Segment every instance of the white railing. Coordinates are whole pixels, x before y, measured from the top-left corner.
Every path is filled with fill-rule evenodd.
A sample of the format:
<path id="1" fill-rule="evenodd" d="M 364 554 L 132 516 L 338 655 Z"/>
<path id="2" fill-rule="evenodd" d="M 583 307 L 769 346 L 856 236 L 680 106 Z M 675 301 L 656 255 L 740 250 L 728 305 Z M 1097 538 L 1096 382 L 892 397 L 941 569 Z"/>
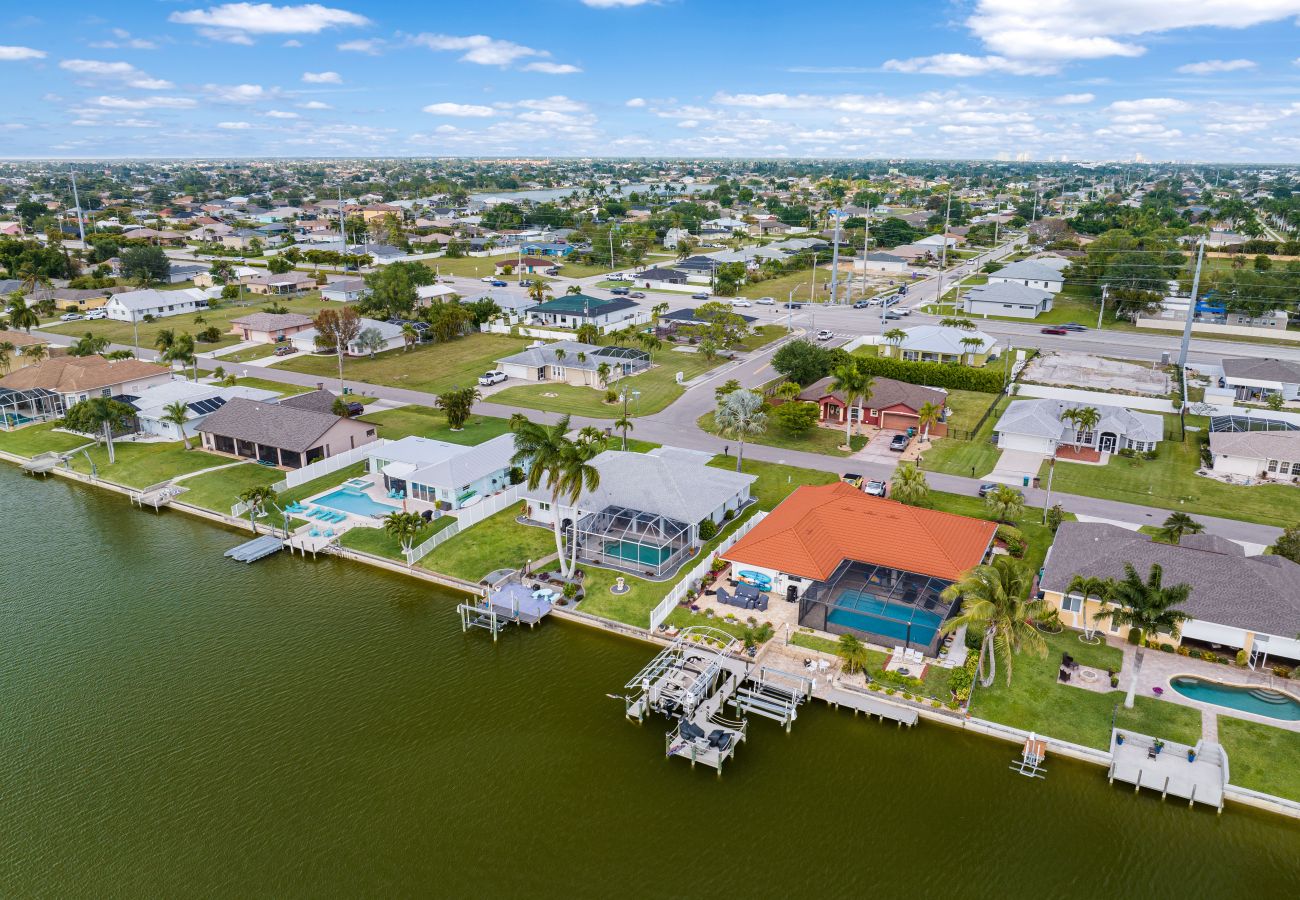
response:
<path id="1" fill-rule="evenodd" d="M 455 534 L 501 511 L 519 499 L 521 485 L 513 485 L 502 492 L 485 498 L 479 503 L 456 512 L 456 521 L 438 532 L 406 554 L 408 564 L 412 565 Z"/>
<path id="2" fill-rule="evenodd" d="M 696 566 L 686 573 L 650 613 L 649 630 L 653 633 L 664 622 L 671 612 L 685 596 L 691 584 L 705 575 L 711 567 L 712 557 L 719 555 L 728 550 L 768 515 L 765 511 L 759 511 L 743 523 L 732 533 L 725 538 L 708 554 L 703 556 Z"/>
<path id="3" fill-rule="evenodd" d="M 381 438 L 372 442 L 317 461 L 298 469 L 289 471 L 284 479 L 273 486 L 277 493 L 299 486 L 327 474 L 337 471 L 363 459 L 367 459 L 373 451 L 383 447 L 389 441 Z"/>

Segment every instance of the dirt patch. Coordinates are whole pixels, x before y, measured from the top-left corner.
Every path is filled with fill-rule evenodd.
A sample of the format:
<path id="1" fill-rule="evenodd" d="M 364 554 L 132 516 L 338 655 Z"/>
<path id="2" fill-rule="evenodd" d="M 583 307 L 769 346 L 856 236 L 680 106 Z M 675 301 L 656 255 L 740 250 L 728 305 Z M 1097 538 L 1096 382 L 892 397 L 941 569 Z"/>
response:
<path id="1" fill-rule="evenodd" d="M 1051 385 L 1109 391 L 1121 391 L 1153 396 L 1166 395 L 1170 390 L 1170 380 L 1164 369 L 1079 353 L 1067 352 L 1050 352 L 1033 359 L 1026 368 L 1024 378 L 1029 381 Z"/>

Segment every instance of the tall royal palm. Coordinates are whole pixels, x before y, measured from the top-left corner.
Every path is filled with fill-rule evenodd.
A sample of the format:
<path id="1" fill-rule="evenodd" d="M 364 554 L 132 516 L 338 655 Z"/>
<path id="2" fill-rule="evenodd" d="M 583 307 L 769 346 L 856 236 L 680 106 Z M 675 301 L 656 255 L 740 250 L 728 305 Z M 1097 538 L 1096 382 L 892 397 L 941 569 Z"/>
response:
<path id="1" fill-rule="evenodd" d="M 740 388 L 725 395 L 720 400 L 715 416 L 715 423 L 721 433 L 738 441 L 736 472 L 742 471 L 745 438 L 763 433 L 767 427 L 767 415 L 763 410 L 764 402 L 760 394 Z"/>
<path id="2" fill-rule="evenodd" d="M 858 419 L 861 420 L 861 401 L 870 397 L 874 384 L 874 378 L 867 372 L 858 359 L 851 359 L 832 371 L 833 378 L 829 390 L 843 394 L 845 403 L 845 447 L 850 446 L 854 418 L 851 411 L 856 402 L 858 406 Z"/>
<path id="3" fill-rule="evenodd" d="M 1095 619 L 1109 621 L 1115 626 L 1137 629 L 1139 640 L 1135 648 L 1134 664 L 1125 701 L 1125 708 L 1132 708 L 1144 655 L 1144 642 L 1148 637 L 1163 633 L 1177 637 L 1183 623 L 1190 617 L 1176 608 L 1187 601 L 1191 591 L 1190 585 L 1183 583 L 1167 587 L 1163 585 L 1163 572 L 1161 566 L 1153 564 L 1145 581 L 1130 562 L 1124 563 L 1124 577 L 1112 583 L 1109 590 L 1109 599 L 1113 605 L 1104 606 L 1096 614 Z"/>
<path id="4" fill-rule="evenodd" d="M 512 463 L 528 470 L 527 487 L 534 491 L 544 484 L 550 489 L 554 536 L 562 575 L 567 577 L 569 573 L 563 537 L 561 502 L 566 495 L 574 498 L 581 493 L 582 485 L 587 485 L 587 491 L 594 490 L 599 483 L 599 474 L 580 453 L 574 440 L 569 438 L 570 418 L 566 415 L 553 425 L 532 422 L 521 414 L 515 414 L 510 421 L 515 447 Z"/>
<path id="5" fill-rule="evenodd" d="M 1040 657 L 1046 656 L 1047 644 L 1032 622 L 1049 614 L 1045 601 L 1028 599 L 1033 577 L 1027 566 L 1001 555 L 993 563 L 974 567 L 943 592 L 943 599 L 948 602 L 961 601 L 959 615 L 944 622 L 940 630 L 947 634 L 964 625 L 983 633 L 978 669 L 983 675 L 982 684 L 987 687 L 994 681 L 998 656 L 1005 663 L 1007 684 L 1011 681 L 1014 655 L 1024 650 Z"/>
<path id="6" fill-rule="evenodd" d="M 35 309 L 27 304 L 23 296 L 15 295 L 9 300 L 7 308 L 9 323 L 14 329 L 21 329 L 30 334 L 31 329 L 39 325 L 39 317 Z"/>

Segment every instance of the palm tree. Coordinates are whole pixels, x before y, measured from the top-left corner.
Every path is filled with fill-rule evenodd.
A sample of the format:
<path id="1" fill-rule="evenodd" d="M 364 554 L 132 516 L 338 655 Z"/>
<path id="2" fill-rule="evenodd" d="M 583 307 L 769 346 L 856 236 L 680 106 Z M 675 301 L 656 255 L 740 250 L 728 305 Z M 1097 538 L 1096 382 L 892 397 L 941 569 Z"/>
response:
<path id="1" fill-rule="evenodd" d="M 774 392 L 777 397 L 786 401 L 790 401 L 796 398 L 802 393 L 803 389 L 800 385 L 795 382 L 789 381 L 784 381 L 776 387 Z"/>
<path id="2" fill-rule="evenodd" d="M 1165 520 L 1159 529 L 1158 534 L 1161 539 L 1173 544 L 1178 544 L 1184 534 L 1200 534 L 1205 530 L 1205 526 L 1184 512 L 1174 512 Z"/>
<path id="3" fill-rule="evenodd" d="M 41 343 L 26 346 L 20 351 L 22 356 L 30 359 L 33 363 L 37 363 L 49 357 L 48 345 Z"/>
<path id="4" fill-rule="evenodd" d="M 651 360 L 653 359 L 653 352 L 662 347 L 662 341 L 651 332 L 641 332 L 637 334 L 636 338 L 642 349 L 646 350 Z"/>
<path id="5" fill-rule="evenodd" d="M 420 513 L 395 511 L 383 517 L 383 525 L 384 531 L 399 541 L 403 555 L 409 557 L 415 538 L 427 525 Z"/>
<path id="6" fill-rule="evenodd" d="M 434 406 L 444 412 L 449 426 L 452 431 L 461 431 L 471 414 L 474 403 L 481 399 L 481 394 L 476 387 L 469 387 L 450 390 L 436 396 Z"/>
<path id="7" fill-rule="evenodd" d="M 88 331 L 84 336 L 76 340 L 68 349 L 68 355 L 82 357 L 98 355 L 103 353 L 109 345 L 108 338 L 101 336 L 97 336 Z"/>
<path id="8" fill-rule="evenodd" d="M 930 427 L 938 422 L 942 415 L 943 411 L 943 407 L 937 405 L 927 401 L 918 410 L 918 423 L 922 426 L 923 430 L 922 441 L 927 441 Z"/>
<path id="9" fill-rule="evenodd" d="M 964 352 L 972 358 L 972 363 L 974 356 L 983 351 L 985 344 L 983 338 L 974 337 L 966 337 L 959 342 L 963 348 Z"/>
<path id="10" fill-rule="evenodd" d="M 964 574 L 961 579 L 944 590 L 941 598 L 950 603 L 960 599 L 960 613 L 942 624 L 941 633 L 951 633 L 963 625 L 983 631 L 977 673 L 982 675 L 981 685 L 987 687 L 993 683 L 998 655 L 1005 662 L 1007 685 L 1011 682 L 1014 655 L 1024 650 L 1042 658 L 1048 653 L 1046 641 L 1034 626 L 1034 620 L 1046 616 L 1048 609 L 1045 601 L 1028 599 L 1033 577 L 1029 568 L 1007 556 L 999 556 L 991 564 L 979 565 Z"/>
<path id="11" fill-rule="evenodd" d="M 402 324 L 402 335 L 404 342 L 404 352 L 409 351 L 416 343 L 419 337 L 419 333 L 410 322 Z"/>
<path id="12" fill-rule="evenodd" d="M 985 498 L 986 506 L 998 522 L 1013 523 L 1024 513 L 1024 499 L 1021 492 L 1007 485 L 1000 485 L 987 494 Z"/>
<path id="13" fill-rule="evenodd" d="M 577 295 L 582 293 L 582 289 L 579 285 L 575 284 L 571 284 L 566 290 L 566 295 Z"/>
<path id="14" fill-rule="evenodd" d="M 129 419 L 137 413 L 136 409 L 122 401 L 100 396 L 80 401 L 66 411 L 65 420 L 70 428 L 90 434 L 101 430 L 106 444 L 109 465 L 115 464 L 115 449 L 113 441 L 113 426 Z"/>
<path id="15" fill-rule="evenodd" d="M 606 386 L 608 383 L 608 379 L 612 371 L 611 366 L 605 362 L 601 362 L 596 369 L 596 375 L 601 386 Z"/>
<path id="16" fill-rule="evenodd" d="M 929 485 L 924 473 L 914 465 L 900 465 L 895 470 L 890 483 L 890 494 L 892 498 L 907 505 L 918 506 L 925 506 L 928 501 Z"/>
<path id="17" fill-rule="evenodd" d="M 185 450 L 189 450 L 190 446 L 187 434 L 185 430 L 185 425 L 189 418 L 189 407 L 182 401 L 175 401 L 165 406 L 163 416 L 159 419 L 165 423 L 175 425 L 180 432 Z"/>
<path id="18" fill-rule="evenodd" d="M 626 452 L 627 448 L 628 431 L 633 430 L 634 426 L 632 420 L 626 415 L 621 415 L 613 424 L 613 428 L 622 430 L 622 440 L 621 449 Z"/>
<path id="19" fill-rule="evenodd" d="M 165 328 L 160 330 L 155 337 L 154 346 L 164 358 L 169 350 L 176 343 L 176 334 L 174 330 L 169 328 Z"/>
<path id="20" fill-rule="evenodd" d="M 1088 577 L 1077 574 L 1072 578 L 1067 587 L 1066 595 L 1077 594 L 1082 598 L 1081 605 L 1082 620 L 1085 636 L 1091 639 L 1093 628 L 1088 616 L 1087 602 L 1090 598 L 1096 600 L 1099 604 L 1104 602 L 1109 594 L 1111 582 L 1106 579 L 1095 577 Z"/>
<path id="21" fill-rule="evenodd" d="M 901 344 L 907 337 L 907 333 L 901 329 L 896 327 L 884 332 L 881 337 L 892 347 L 896 349 L 901 346 Z"/>
<path id="22" fill-rule="evenodd" d="M 865 670 L 869 658 L 866 646 L 854 635 L 846 633 L 840 636 L 836 653 L 843 662 L 843 671 L 850 675 Z"/>
<path id="23" fill-rule="evenodd" d="M 599 328 L 594 323 L 586 322 L 579 326 L 576 330 L 575 336 L 578 342 L 593 345 L 599 345 L 600 333 Z"/>
<path id="24" fill-rule="evenodd" d="M 183 369 L 188 365 L 193 364 L 194 368 L 193 380 L 197 381 L 197 357 L 193 337 L 186 332 L 173 339 L 167 347 L 162 350 L 161 358 L 170 365 L 180 363 Z"/>
<path id="25" fill-rule="evenodd" d="M 715 416 L 715 423 L 720 433 L 738 440 L 738 451 L 735 471 L 741 471 L 745 441 L 746 437 L 761 434 L 766 431 L 768 416 L 763 410 L 764 404 L 763 398 L 755 392 L 741 389 L 730 392 L 721 398 Z"/>
<path id="26" fill-rule="evenodd" d="M 957 318 L 944 318 L 939 323 L 941 327 L 946 327 L 957 328 L 963 330 L 974 330 L 975 326 L 971 320 L 959 317 Z"/>
<path id="27" fill-rule="evenodd" d="M 1123 579 L 1111 584 L 1107 597 L 1114 605 L 1103 606 L 1096 614 L 1095 619 L 1109 621 L 1113 625 L 1138 630 L 1133 670 L 1124 706 L 1132 709 L 1144 655 L 1143 641 L 1148 636 L 1164 632 L 1177 639 L 1182 623 L 1190 617 L 1175 607 L 1185 603 L 1191 593 L 1191 585 L 1183 583 L 1168 587 L 1162 585 L 1163 572 L 1161 566 L 1153 564 L 1145 582 L 1131 563 L 1125 562 Z"/>
<path id="28" fill-rule="evenodd" d="M 275 502 L 278 493 L 269 485 L 257 485 L 244 491 L 238 495 L 238 500 L 246 504 L 251 527 L 254 534 L 258 533 L 256 522 L 257 515 L 269 505 Z"/>
<path id="29" fill-rule="evenodd" d="M 548 283 L 539 278 L 534 280 L 527 290 L 527 294 L 534 302 L 539 304 L 544 302 L 551 297 Z"/>
<path id="30" fill-rule="evenodd" d="M 1074 426 L 1076 432 L 1075 437 L 1075 446 L 1077 451 L 1081 447 L 1082 435 L 1095 429 L 1101 418 L 1099 411 L 1093 407 L 1080 407 L 1070 410 L 1062 415 L 1062 419 L 1071 422 Z"/>
<path id="31" fill-rule="evenodd" d="M 9 324 L 16 329 L 21 329 L 29 333 L 33 327 L 39 326 L 39 317 L 33 307 L 28 306 L 22 294 L 16 294 L 9 299 L 8 308 Z"/>
<path id="32" fill-rule="evenodd" d="M 574 503 L 584 487 L 593 492 L 599 484 L 599 472 L 584 459 L 588 451 L 569 437 L 570 417 L 565 415 L 553 425 L 534 423 L 516 412 L 509 422 L 514 435 L 515 451 L 511 464 L 528 469 L 527 488 L 535 491 L 545 482 L 551 490 L 551 509 L 556 546 L 562 573 L 567 578 L 569 571 L 563 543 L 561 499 L 567 495 Z"/>
<path id="33" fill-rule="evenodd" d="M 17 349 L 15 344 L 10 341 L 0 341 L 0 371 L 7 373 L 11 370 L 11 360 Z"/>
<path id="34" fill-rule="evenodd" d="M 829 386 L 830 391 L 843 394 L 845 405 L 844 415 L 845 419 L 846 446 L 850 446 L 853 420 L 851 410 L 856 400 L 858 407 L 858 419 L 861 419 L 862 400 L 870 397 L 875 379 L 864 369 L 859 358 L 852 358 L 832 371 L 833 380 Z"/>

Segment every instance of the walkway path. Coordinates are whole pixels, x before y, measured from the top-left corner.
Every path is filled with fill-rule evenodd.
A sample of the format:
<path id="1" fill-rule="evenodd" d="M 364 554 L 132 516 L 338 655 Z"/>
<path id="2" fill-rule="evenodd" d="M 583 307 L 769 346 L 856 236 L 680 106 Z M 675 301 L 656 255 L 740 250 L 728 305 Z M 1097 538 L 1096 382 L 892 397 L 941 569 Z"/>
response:
<path id="1" fill-rule="evenodd" d="M 197 476 L 233 467 L 251 464 L 252 460 L 240 460 L 199 470 L 183 474 L 170 479 L 172 483 L 178 483 Z"/>

